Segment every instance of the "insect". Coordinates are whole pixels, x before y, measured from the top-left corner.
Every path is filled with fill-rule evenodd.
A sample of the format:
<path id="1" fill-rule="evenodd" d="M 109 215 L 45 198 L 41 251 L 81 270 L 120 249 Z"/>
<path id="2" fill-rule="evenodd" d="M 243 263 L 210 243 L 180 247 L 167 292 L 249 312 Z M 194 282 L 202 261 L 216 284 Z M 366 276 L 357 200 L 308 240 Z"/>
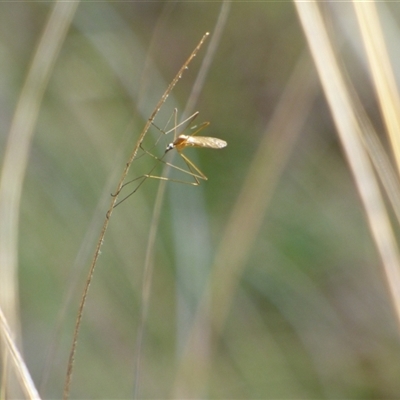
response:
<path id="1" fill-rule="evenodd" d="M 186 156 L 182 152 L 185 148 L 189 147 L 202 148 L 219 149 L 223 148 L 227 146 L 227 142 L 218 138 L 201 136 L 194 136 L 199 132 L 209 125 L 209 122 L 205 122 L 190 135 L 186 135 L 182 134 L 175 138 L 173 142 L 166 147 L 165 154 L 171 150 L 176 149 L 178 153 L 182 158 L 188 167 L 188 168 L 195 180 L 195 182 L 186 182 L 196 185 L 200 184 L 199 178 L 204 180 L 208 179 L 192 161 Z M 198 114 L 198 112 L 192 115 L 193 120 Z M 171 164 L 169 164 L 173 167 L 177 167 Z M 184 170 L 183 170 L 183 172 L 189 172 Z"/>
<path id="2" fill-rule="evenodd" d="M 221 149 L 227 146 L 227 142 L 218 138 L 202 136 L 195 136 L 210 124 L 209 122 L 205 122 L 197 127 L 194 127 L 194 132 L 189 135 L 181 134 L 177 136 L 177 129 L 186 123 L 190 125 L 200 112 L 195 112 L 194 114 L 178 124 L 176 120 L 177 118 L 177 108 L 174 112 L 175 118 L 175 127 L 166 132 L 158 128 L 157 128 L 162 134 L 156 142 L 156 145 L 162 136 L 174 131 L 174 141 L 168 144 L 162 157 L 159 158 L 141 146 L 141 149 L 147 154 L 158 161 L 174 169 L 189 175 L 193 177 L 194 181 L 185 181 L 173 179 L 168 177 L 152 175 L 152 171 L 156 168 L 157 164 L 151 169 L 149 173 L 141 176 L 125 183 L 121 189 L 132 182 L 142 179 L 142 180 L 134 190 L 127 196 L 116 204 L 115 207 L 125 200 L 137 191 L 147 178 L 160 179 L 158 180 L 170 181 L 188 184 L 196 186 L 200 184 L 200 180 L 208 180 L 206 176 L 187 156 L 182 153 L 188 147 L 200 148 Z M 165 155 L 174 149 L 176 149 L 178 154 L 183 160 L 188 168 L 187 170 L 177 166 L 164 160 Z"/>

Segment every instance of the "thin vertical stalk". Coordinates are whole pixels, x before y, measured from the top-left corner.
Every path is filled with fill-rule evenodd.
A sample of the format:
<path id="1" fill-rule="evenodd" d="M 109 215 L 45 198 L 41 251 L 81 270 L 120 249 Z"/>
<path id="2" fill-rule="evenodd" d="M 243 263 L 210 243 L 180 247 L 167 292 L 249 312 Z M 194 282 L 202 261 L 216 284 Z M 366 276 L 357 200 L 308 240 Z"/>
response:
<path id="1" fill-rule="evenodd" d="M 117 203 L 118 197 L 130 168 L 131 165 L 145 136 L 162 106 L 188 66 L 200 49 L 209 34 L 207 31 L 189 57 L 182 66 L 160 99 L 148 120 L 138 139 L 128 160 L 115 190 L 116 195 L 112 197 L 100 234 L 86 281 L 78 311 L 68 363 L 63 395 L 64 400 L 68 399 L 69 395 L 77 343 L 83 312 L 87 297 L 90 285 L 107 229 L 112 212 Z"/>
<path id="2" fill-rule="evenodd" d="M 398 172 L 400 174 L 400 99 L 393 71 L 387 50 L 375 4 L 373 1 L 353 1 L 354 8 L 357 16 L 372 75 L 382 114 L 386 125 Z"/>
<path id="3" fill-rule="evenodd" d="M 12 335 L 14 339 L 19 337 L 18 284 L 18 238 L 19 212 L 24 179 L 28 164 L 29 154 L 37 120 L 45 91 L 59 53 L 78 5 L 80 1 L 72 2 L 57 1 L 52 10 L 35 52 L 19 97 L 8 136 L 0 179 L 0 304 L 9 324 Z M 0 386 L 2 391 L 6 390 L 7 385 L 4 381 Z M 6 367 L 3 376 L 7 378 Z"/>
<path id="4" fill-rule="evenodd" d="M 362 128 L 349 92 L 346 87 L 344 79 L 340 70 L 320 13 L 318 4 L 314 2 L 304 2 L 296 0 L 295 3 L 321 82 L 337 128 L 339 137 L 343 147 L 365 210 L 371 233 L 381 258 L 400 328 L 400 263 L 399 252 L 381 193 L 369 159 L 362 142 Z"/>

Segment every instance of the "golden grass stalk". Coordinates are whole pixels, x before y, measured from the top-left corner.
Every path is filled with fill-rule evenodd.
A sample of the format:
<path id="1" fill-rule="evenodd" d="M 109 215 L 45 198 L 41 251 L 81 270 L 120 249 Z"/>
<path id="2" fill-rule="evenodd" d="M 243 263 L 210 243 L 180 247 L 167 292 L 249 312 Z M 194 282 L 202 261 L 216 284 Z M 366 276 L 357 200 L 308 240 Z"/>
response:
<path id="1" fill-rule="evenodd" d="M 15 367 L 14 369 L 23 389 L 25 393 L 29 399 L 40 399 L 39 393 L 37 391 L 33 381 L 26 366 L 14 340 L 13 339 L 13 333 L 10 328 L 0 306 L 0 336 L 2 339 L 2 344 L 7 350 L 7 354 L 9 354 L 12 361 Z"/>
<path id="2" fill-rule="evenodd" d="M 89 270 L 78 311 L 68 362 L 66 377 L 64 387 L 63 398 L 67 399 L 69 396 L 70 387 L 72 376 L 75 355 L 77 343 L 83 312 L 90 285 L 107 229 L 112 212 L 118 200 L 118 196 L 123 186 L 131 165 L 136 156 L 137 152 L 156 116 L 169 95 L 180 78 L 200 49 L 209 34 L 207 31 L 203 36 L 198 44 L 189 57 L 182 66 L 160 99 L 144 127 L 125 166 L 115 191 L 116 196 L 113 196 L 104 221 Z"/>
<path id="3" fill-rule="evenodd" d="M 355 109 L 360 122 L 363 134 L 362 139 L 370 158 L 385 190 L 399 224 L 400 222 L 400 184 L 396 171 L 393 167 L 387 154 L 372 123 L 365 112 L 357 95 L 353 90 L 352 93 L 352 98 Z"/>
<path id="4" fill-rule="evenodd" d="M 395 310 L 400 324 L 400 262 L 397 244 L 372 166 L 362 142 L 362 131 L 363 125 L 359 118 L 356 107 L 340 70 L 319 9 L 318 2 L 304 2 L 296 0 L 295 3 L 321 82 L 337 128 L 339 137 L 343 147 L 365 210 L 371 232 L 381 258 Z M 394 110 L 395 106 L 391 105 L 390 110 Z"/>
<path id="5" fill-rule="evenodd" d="M 43 97 L 57 57 L 79 2 L 69 2 L 57 1 L 52 10 L 36 50 L 16 107 L 9 132 L 0 179 L 0 304 L 9 324 L 12 337 L 17 338 L 19 334 L 18 297 L 19 299 L 17 278 L 18 256 L 18 234 L 19 212 L 22 189 L 34 132 Z M 0 386 L 5 390 L 7 385 L 4 381 Z M 7 372 L 2 376 L 7 377 Z"/>
<path id="6" fill-rule="evenodd" d="M 375 4 L 375 2 L 353 1 L 369 63 L 381 111 L 385 122 L 398 172 L 400 173 L 400 100 L 394 75 L 386 47 Z"/>

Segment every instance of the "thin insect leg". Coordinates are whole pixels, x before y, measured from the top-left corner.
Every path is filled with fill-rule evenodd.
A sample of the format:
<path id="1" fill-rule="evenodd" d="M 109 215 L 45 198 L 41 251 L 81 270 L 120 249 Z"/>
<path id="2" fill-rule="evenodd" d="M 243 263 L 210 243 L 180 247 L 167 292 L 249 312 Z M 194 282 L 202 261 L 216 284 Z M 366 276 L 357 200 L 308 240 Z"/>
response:
<path id="1" fill-rule="evenodd" d="M 129 181 L 124 183 L 121 187 L 121 189 L 131 183 L 141 178 L 145 178 L 150 177 L 150 175 L 155 168 L 157 167 L 158 163 L 156 163 L 151 169 L 148 174 L 143 175 L 139 177 L 133 179 Z M 162 159 L 165 157 L 166 153 L 160 158 L 157 157 L 151 153 L 144 149 L 143 149 L 146 153 L 147 154 L 156 159 L 157 161 L 168 164 Z"/>
<path id="2" fill-rule="evenodd" d="M 184 160 L 187 165 L 188 161 L 193 167 L 196 172 L 186 170 L 175 165 L 164 160 L 163 161 L 164 155 L 165 157 L 166 151 L 163 156 L 163 157 L 159 158 L 157 157 L 153 154 L 144 150 L 148 155 L 161 162 L 169 166 L 174 169 L 189 175 L 194 176 L 195 176 L 200 179 L 203 179 L 208 180 L 205 176 L 193 163 L 188 160 L 186 156 L 179 152 L 178 153 Z M 156 178 L 158 178 L 154 176 L 150 177 Z M 168 178 L 167 178 L 169 180 L 173 180 Z M 176 182 L 180 182 L 182 181 L 178 181 Z"/>
<path id="3" fill-rule="evenodd" d="M 145 180 L 146 176 L 147 175 L 142 175 L 123 184 L 117 193 L 113 194 L 112 192 L 111 196 L 114 197 L 115 197 L 120 194 L 123 188 L 129 184 L 138 180 L 141 179 Z M 140 186 L 142 183 L 139 184 L 139 185 Z"/>
<path id="4" fill-rule="evenodd" d="M 114 197 L 118 196 L 120 194 L 122 190 L 128 183 L 133 183 L 131 182 L 141 179 L 139 178 L 143 178 L 143 176 L 142 176 L 135 178 L 136 179 L 130 181 L 127 183 L 123 184 L 119 190 L 115 193 L 111 193 L 111 196 Z"/>
<path id="5" fill-rule="evenodd" d="M 174 129 L 173 127 L 174 133 L 174 141 L 176 140 L 177 136 L 177 130 L 178 126 L 177 117 L 178 112 L 177 108 L 175 108 L 174 113 Z"/>
<path id="6" fill-rule="evenodd" d="M 160 130 L 161 132 L 165 134 L 166 130 L 169 125 L 171 120 L 172 120 L 173 117 L 175 122 L 176 120 L 177 109 L 175 108 L 168 120 L 163 130 Z M 175 123 L 176 125 L 176 122 Z"/>
<path id="7" fill-rule="evenodd" d="M 150 148 L 149 150 L 150 150 L 156 147 L 161 138 L 166 134 L 165 129 L 164 127 L 164 130 L 160 128 L 152 121 L 151 124 L 161 133 L 158 138 Z M 144 149 L 143 144 L 144 143 L 140 143 L 139 146 L 144 152 L 144 153 L 137 156 L 136 157 L 135 159 L 139 159 L 144 156 L 144 155 L 147 151 Z M 164 126 L 166 127 L 168 126 L 171 120 L 174 113 L 172 113 L 166 125 Z"/>
<path id="8" fill-rule="evenodd" d="M 187 124 L 189 127 L 198 115 L 199 113 L 198 111 L 194 113 L 190 116 L 181 122 L 179 123 L 177 123 L 177 114 L 178 110 L 176 108 L 174 113 L 175 115 L 175 125 L 173 128 L 166 132 L 166 134 L 170 133 L 170 132 L 174 131 L 174 141 L 178 135 L 177 134 L 177 129 L 183 125 L 186 124 Z M 183 130 L 183 132 L 186 128 L 186 127 Z"/>
<path id="9" fill-rule="evenodd" d="M 198 126 L 196 130 L 190 135 L 189 134 L 190 138 L 192 136 L 198 135 L 197 134 L 211 124 L 209 123 L 211 122 L 206 122 L 208 121 L 204 122 Z"/>
<path id="10" fill-rule="evenodd" d="M 183 154 L 184 153 L 179 152 L 178 153 L 183 159 L 188 167 L 190 171 L 190 175 L 192 175 L 196 181 L 197 185 L 201 184 L 200 183 L 198 179 L 208 180 L 208 179 L 202 171 L 187 157 Z"/>
<path id="11" fill-rule="evenodd" d="M 189 171 L 185 170 L 165 161 L 162 159 L 165 155 L 161 158 L 157 158 L 157 157 L 150 153 L 149 154 L 153 157 L 164 164 L 190 175 L 194 178 L 195 182 L 191 182 L 183 181 L 161 176 L 151 175 L 152 171 L 156 168 L 155 164 L 148 174 L 142 176 L 134 179 L 123 184 L 120 190 L 127 185 L 137 180 L 142 179 L 138 185 L 131 193 L 115 204 L 114 208 L 123 202 L 135 193 L 145 181 L 149 178 L 180 183 L 188 184 L 196 186 L 200 185 L 199 179 L 207 180 L 208 179 L 187 157 L 180 153 L 178 153 L 183 159 L 187 166 Z M 196 172 L 199 174 L 197 176 Z"/>
<path id="12" fill-rule="evenodd" d="M 147 178 L 148 177 L 142 176 L 142 180 L 139 184 L 135 189 L 134 191 L 133 191 L 128 195 L 121 200 L 116 203 L 113 208 L 115 208 L 131 196 L 135 193 L 144 182 Z"/>
<path id="13" fill-rule="evenodd" d="M 140 179 L 142 179 L 141 181 L 135 189 L 128 195 L 121 200 L 117 202 L 114 206 L 114 208 L 116 207 L 123 202 L 128 198 L 134 194 L 147 179 L 153 176 L 149 175 L 155 168 L 156 168 L 157 164 L 153 166 L 154 167 L 150 170 L 149 174 L 144 175 L 129 181 L 125 183 L 121 186 L 121 188 L 118 193 L 119 194 L 124 187 L 129 184 Z"/>
<path id="14" fill-rule="evenodd" d="M 133 191 L 128 195 L 121 200 L 116 203 L 113 208 L 115 208 L 119 205 L 126 200 L 135 193 L 144 182 L 144 181 L 148 178 L 144 176 L 140 177 L 143 178 L 141 182 L 139 184 L 135 189 L 134 191 Z"/>
<path id="15" fill-rule="evenodd" d="M 166 131 L 160 128 L 152 122 L 152 124 L 155 128 L 161 132 L 161 134 L 155 142 L 151 147 L 150 149 L 156 147 L 158 143 L 163 136 L 163 135 L 167 135 L 173 131 L 174 131 L 174 140 L 176 139 L 177 135 L 177 128 L 178 128 L 189 121 L 188 125 L 190 125 L 200 112 L 196 112 L 189 117 L 185 119 L 185 120 L 178 124 L 177 121 L 177 113 L 178 111 L 176 107 L 171 115 L 166 125 L 164 126 L 166 127 L 168 126 L 173 116 L 174 116 L 174 127 Z M 146 152 L 147 151 L 143 148 L 142 144 L 140 144 L 140 148 L 144 151 Z M 138 158 L 142 157 L 142 155 L 140 155 Z"/>
<path id="16" fill-rule="evenodd" d="M 175 108 L 173 112 L 169 118 L 166 124 L 164 129 L 159 128 L 153 121 L 151 123 L 153 126 L 163 134 L 166 134 L 172 131 L 176 127 L 174 127 L 166 132 L 166 129 L 170 122 L 173 116 L 177 113 L 177 109 Z"/>
<path id="17" fill-rule="evenodd" d="M 173 112 L 170 117 L 164 129 L 163 129 L 159 127 L 153 122 L 150 123 L 159 131 L 164 135 L 166 135 L 173 131 L 175 128 L 175 126 L 167 131 L 165 130 L 167 126 L 168 126 L 171 119 L 174 114 Z"/>
<path id="18" fill-rule="evenodd" d="M 146 178 L 150 178 L 155 179 L 172 182 L 187 184 L 197 186 L 199 185 L 199 181 L 197 179 L 197 175 L 195 175 L 191 172 L 184 170 L 181 171 L 189 174 L 194 177 L 195 181 L 196 182 L 191 182 L 179 180 L 167 177 L 158 176 L 152 175 L 146 175 Z M 165 162 L 165 164 L 170 166 L 175 167 L 175 166 Z"/>
<path id="19" fill-rule="evenodd" d="M 183 159 L 187 166 L 189 170 L 185 170 L 165 161 L 162 159 L 157 159 L 166 165 L 167 165 L 175 169 L 190 175 L 194 178 L 195 182 L 190 182 L 173 179 L 172 178 L 156 176 L 148 174 L 147 177 L 161 180 L 181 183 L 193 185 L 197 187 L 200 183 L 199 179 L 207 180 L 208 178 L 185 156 L 179 152 L 178 153 Z"/>
<path id="20" fill-rule="evenodd" d="M 119 195 L 123 188 L 129 184 L 136 181 L 140 179 L 143 179 L 143 181 L 139 183 L 138 187 L 134 190 L 136 191 L 144 182 L 149 176 L 156 167 L 157 167 L 158 163 L 156 163 L 151 169 L 148 174 L 142 175 L 129 181 L 124 183 L 116 194 L 111 194 L 112 197 Z M 147 154 L 146 153 L 150 155 L 158 161 L 164 162 L 163 161 L 162 159 L 164 158 L 165 154 L 160 158 L 157 157 L 152 154 L 153 153 L 148 152 L 144 149 L 142 149 L 146 152 L 143 154 Z M 130 195 L 133 194 L 132 192 Z"/>
<path id="21" fill-rule="evenodd" d="M 167 132 L 165 132 L 165 127 L 164 130 L 160 128 L 153 122 L 152 121 L 152 125 L 161 133 L 158 138 L 150 148 L 151 149 L 152 149 L 157 146 L 158 143 L 163 136 L 172 131 L 170 130 Z M 165 126 L 166 127 L 168 126 L 175 112 L 170 116 L 170 117 Z M 147 152 L 142 145 L 142 143 L 140 143 L 140 148 L 145 152 Z M 141 154 L 140 158 L 142 156 Z M 172 129 L 174 129 L 173 127 Z"/>
<path id="22" fill-rule="evenodd" d="M 160 160 L 159 159 L 143 147 L 141 143 L 139 146 L 143 152 L 143 153 L 137 156 L 136 156 L 135 160 L 137 160 L 144 156 L 145 155 L 150 155 L 158 160 Z M 114 194 L 112 194 L 110 195 L 114 197 L 118 195 L 119 195 L 120 191 L 127 185 L 141 178 L 145 177 L 145 175 L 141 175 L 143 176 L 138 177 L 123 184 L 118 192 Z M 159 139 L 158 139 L 155 145 L 151 146 L 150 150 L 151 149 L 154 148 L 157 143 Z M 157 166 L 155 165 L 152 169 L 151 171 Z"/>
<path id="23" fill-rule="evenodd" d="M 156 147 L 159 141 L 163 135 L 161 134 L 155 142 L 150 148 L 149 150 L 147 150 L 143 147 L 142 143 L 141 142 L 139 146 L 140 148 L 144 153 L 137 157 L 136 158 L 136 159 L 141 158 L 145 153 L 149 154 L 149 151 L 150 150 Z"/>
<path id="24" fill-rule="evenodd" d="M 140 149 L 144 152 L 143 153 L 135 157 L 135 160 L 140 159 L 142 157 L 152 149 L 156 147 L 158 143 L 163 136 L 163 133 L 161 133 L 158 138 L 152 146 L 147 150 L 144 148 L 142 143 L 139 144 Z"/>
<path id="25" fill-rule="evenodd" d="M 190 182 L 178 180 L 166 177 L 157 176 L 155 175 L 151 175 L 151 172 L 154 170 L 155 166 L 151 169 L 149 173 L 140 177 L 125 183 L 121 188 L 121 189 L 128 184 L 132 182 L 141 178 L 149 178 L 162 180 L 181 183 L 193 185 L 198 186 L 200 183 L 199 179 L 208 180 L 204 173 L 189 159 L 182 153 L 178 152 L 178 153 L 182 158 L 188 167 L 189 171 L 172 164 L 166 161 L 161 158 L 157 158 L 157 157 L 150 153 L 148 154 L 153 157 L 157 160 L 175 169 L 187 174 L 191 176 L 195 179 L 195 182 Z M 142 181 L 139 186 L 143 183 Z M 136 187 L 135 191 L 138 189 Z M 133 194 L 132 192 L 129 196 Z"/>
<path id="26" fill-rule="evenodd" d="M 187 123 L 190 125 L 198 115 L 199 113 L 198 111 L 193 114 L 187 118 L 183 121 L 179 123 L 177 123 L 177 109 L 175 109 L 174 112 L 171 116 L 166 126 L 167 126 L 173 114 L 175 116 L 175 126 L 167 131 L 163 130 L 158 127 L 153 123 L 152 123 L 158 130 L 164 134 L 168 134 L 172 132 L 178 130 L 176 129 Z"/>

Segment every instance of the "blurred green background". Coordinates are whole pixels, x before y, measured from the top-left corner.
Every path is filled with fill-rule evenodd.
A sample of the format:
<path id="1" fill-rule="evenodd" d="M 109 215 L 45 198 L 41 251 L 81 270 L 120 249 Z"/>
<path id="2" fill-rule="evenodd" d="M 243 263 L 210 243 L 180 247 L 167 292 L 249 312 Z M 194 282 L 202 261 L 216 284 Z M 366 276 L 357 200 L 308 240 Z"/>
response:
<path id="1" fill-rule="evenodd" d="M 168 182 L 154 250 L 154 267 L 151 294 L 142 351 L 139 397 L 144 398 L 304 398 L 399 398 L 400 374 L 398 330 L 378 259 L 365 222 L 363 211 L 313 68 L 293 3 L 287 2 L 231 2 L 223 32 L 194 109 L 201 112 L 195 123 L 212 122 L 202 134 L 227 140 L 228 148 L 219 151 L 205 150 L 185 152 L 210 179 L 198 187 Z M 81 2 L 56 63 L 44 97 L 32 145 L 21 205 L 19 247 L 19 273 L 23 347 L 27 365 L 44 398 L 60 398 L 78 303 L 111 195 L 143 126 L 166 87 L 205 32 L 214 33 L 222 2 L 130 2 Z M 71 392 L 71 398 L 132 398 L 145 255 L 158 181 L 148 179 L 136 194 L 114 210 L 88 297 L 78 346 Z M 256 167 L 254 186 L 265 179 L 265 167 L 276 180 L 267 187 L 268 202 L 259 214 L 258 227 L 236 269 L 227 314 L 217 332 L 208 318 L 203 319 L 194 346 L 185 346 L 209 277 L 218 268 L 229 276 L 230 263 L 222 265 L 215 258 L 221 243 L 228 238 L 230 222 L 255 156 L 269 134 L 267 127 L 284 92 L 291 89 L 290 79 L 300 62 L 309 76 L 309 108 L 297 132 L 289 132 L 294 143 L 279 157 L 283 166 L 277 167 L 267 159 Z M 0 3 L 0 44 L 1 158 L 21 88 L 53 3 Z M 325 15 L 347 71 L 371 116 L 378 116 L 350 3 L 324 4 Z M 176 87 L 154 122 L 164 128 L 174 108 L 184 110 L 211 37 Z M 400 16 L 398 6 L 381 4 L 383 24 L 395 30 Z M 130 179 L 149 171 L 154 161 L 144 156 L 132 164 Z M 190 379 L 178 371 L 185 350 L 191 352 Z M 237 242 L 229 242 L 233 252 L 247 233 L 245 224 L 237 233 Z M 146 139 L 146 146 L 153 146 L 158 131 L 154 127 Z M 159 142 L 154 151 L 161 155 L 170 138 Z M 275 132 L 277 142 L 284 147 L 289 137 Z M 212 294 L 208 309 L 211 316 L 218 292 Z M 286 120 L 298 117 L 288 108 Z M 224 289 L 224 282 L 217 281 L 215 287 Z M 266 151 L 275 154 L 275 146 Z"/>

